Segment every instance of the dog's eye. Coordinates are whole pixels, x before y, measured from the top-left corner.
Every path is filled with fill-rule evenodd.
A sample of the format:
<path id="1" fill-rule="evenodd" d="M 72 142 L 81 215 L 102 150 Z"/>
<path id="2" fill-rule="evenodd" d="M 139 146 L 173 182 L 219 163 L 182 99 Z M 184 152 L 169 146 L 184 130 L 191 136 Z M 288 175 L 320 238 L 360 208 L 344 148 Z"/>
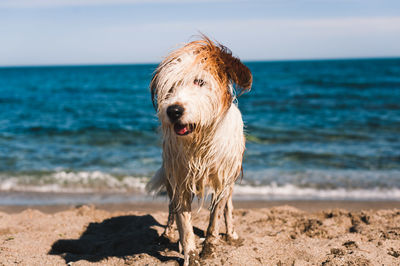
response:
<path id="1" fill-rule="evenodd" d="M 201 88 L 204 84 L 205 86 L 205 81 L 201 79 L 195 79 L 194 82 L 194 84 L 200 86 Z"/>
<path id="2" fill-rule="evenodd" d="M 166 97 L 166 99 L 170 98 L 174 90 L 174 86 L 170 88 L 167 93 L 165 97 Z"/>

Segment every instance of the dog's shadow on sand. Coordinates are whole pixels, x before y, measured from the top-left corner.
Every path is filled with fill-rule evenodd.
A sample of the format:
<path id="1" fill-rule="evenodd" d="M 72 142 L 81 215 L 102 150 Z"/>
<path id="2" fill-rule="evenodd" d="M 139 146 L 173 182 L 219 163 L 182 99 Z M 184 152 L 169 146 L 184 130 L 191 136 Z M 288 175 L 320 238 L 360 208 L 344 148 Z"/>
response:
<path id="1" fill-rule="evenodd" d="M 98 223 L 90 223 L 79 239 L 61 239 L 54 242 L 49 254 L 62 256 L 66 263 L 82 260 L 86 260 L 92 262 L 97 262 L 110 257 L 117 257 L 125 259 L 129 256 L 133 256 L 139 254 L 147 254 L 154 257 L 163 262 L 172 260 L 182 263 L 182 259 L 177 256 L 169 256 L 161 255 L 162 251 L 171 250 L 178 251 L 178 243 L 172 243 L 166 239 L 161 238 L 154 226 L 164 227 L 150 215 L 139 216 L 131 215 L 129 216 L 122 216 L 110 218 Z M 198 236 L 203 237 L 203 231 L 195 227 L 195 232 Z"/>

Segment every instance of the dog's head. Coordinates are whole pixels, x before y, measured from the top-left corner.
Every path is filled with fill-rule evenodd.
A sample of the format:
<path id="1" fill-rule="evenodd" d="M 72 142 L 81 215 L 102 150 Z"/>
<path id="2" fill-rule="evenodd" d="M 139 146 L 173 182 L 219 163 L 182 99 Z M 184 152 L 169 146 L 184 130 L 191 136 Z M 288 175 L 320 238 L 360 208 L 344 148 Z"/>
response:
<path id="1" fill-rule="evenodd" d="M 250 70 L 237 58 L 233 57 L 231 52 L 226 47 L 214 43 L 203 35 L 203 39 L 189 43 L 181 48 L 173 52 L 161 62 L 156 71 L 150 84 L 153 104 L 157 109 L 158 115 L 163 127 L 169 128 L 173 130 L 177 136 L 186 136 L 195 131 L 199 131 L 204 128 L 208 128 L 214 124 L 228 110 L 234 99 L 234 83 L 239 95 L 251 89 L 252 81 L 252 76 Z"/>

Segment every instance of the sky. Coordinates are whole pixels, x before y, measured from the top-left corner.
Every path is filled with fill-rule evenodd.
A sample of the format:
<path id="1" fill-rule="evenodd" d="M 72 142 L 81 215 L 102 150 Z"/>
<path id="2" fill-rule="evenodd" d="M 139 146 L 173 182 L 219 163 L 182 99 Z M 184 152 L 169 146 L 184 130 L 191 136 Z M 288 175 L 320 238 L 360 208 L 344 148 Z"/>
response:
<path id="1" fill-rule="evenodd" d="M 158 63 L 166 54 L 186 42 L 196 39 L 200 32 L 230 48 L 235 55 L 245 61 L 343 58 L 400 57 L 400 0 L 258 0 L 239 1 L 217 0 L 30 0 L 0 0 L 0 66 L 41 65 Z"/>

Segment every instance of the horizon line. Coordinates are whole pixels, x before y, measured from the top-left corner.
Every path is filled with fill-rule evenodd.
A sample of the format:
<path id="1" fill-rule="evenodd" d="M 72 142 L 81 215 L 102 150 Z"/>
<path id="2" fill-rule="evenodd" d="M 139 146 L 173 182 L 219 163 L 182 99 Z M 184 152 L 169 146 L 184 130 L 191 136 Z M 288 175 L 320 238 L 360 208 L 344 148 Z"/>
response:
<path id="1" fill-rule="evenodd" d="M 142 65 L 158 65 L 161 61 L 157 62 L 134 62 L 128 63 L 124 62 L 110 63 L 82 63 L 46 64 L 37 64 L 15 65 L 0 65 L 0 69 L 9 68 L 39 68 L 44 67 L 42 68 L 51 67 L 79 67 L 102 66 L 119 66 Z M 335 61 L 358 60 L 393 60 L 400 59 L 400 56 L 375 56 L 371 57 L 342 57 L 332 58 L 326 57 L 328 58 L 310 58 L 288 59 L 271 59 L 249 60 L 240 60 L 245 63 L 246 63 L 279 62 L 292 62 L 315 61 Z"/>

